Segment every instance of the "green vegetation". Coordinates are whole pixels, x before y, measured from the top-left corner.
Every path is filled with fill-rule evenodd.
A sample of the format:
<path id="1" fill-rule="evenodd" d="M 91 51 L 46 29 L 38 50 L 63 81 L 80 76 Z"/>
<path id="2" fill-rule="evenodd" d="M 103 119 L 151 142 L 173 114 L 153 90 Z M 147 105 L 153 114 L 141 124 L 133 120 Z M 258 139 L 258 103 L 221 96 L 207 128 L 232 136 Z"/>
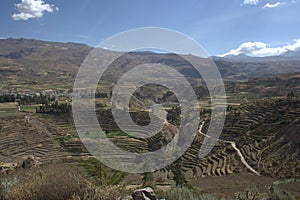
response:
<path id="1" fill-rule="evenodd" d="M 19 104 L 22 105 L 40 104 L 47 104 L 49 102 L 54 100 L 49 97 L 47 98 L 46 96 L 42 95 L 36 96 L 38 95 L 30 96 L 24 96 L 22 97 L 18 94 L 16 99 L 19 99 Z"/>
<path id="2" fill-rule="evenodd" d="M 152 172 L 145 172 L 147 173 L 143 173 L 143 177 L 142 179 L 143 183 L 143 187 L 153 187 L 155 186 L 154 179 L 154 173 Z"/>
<path id="3" fill-rule="evenodd" d="M 118 171 L 110 168 L 101 163 L 100 161 L 94 158 L 90 158 L 92 159 L 84 160 L 80 161 L 80 165 L 84 167 L 87 172 L 89 176 L 93 177 L 93 178 L 96 182 L 98 184 L 101 186 L 116 185 L 126 177 L 127 173 Z"/>
<path id="4" fill-rule="evenodd" d="M 70 113 L 71 111 L 71 105 L 68 103 L 64 103 L 60 104 L 56 101 L 53 103 L 49 103 L 51 104 L 46 103 L 45 105 L 40 106 L 36 108 L 36 112 L 39 113 Z"/>
<path id="5" fill-rule="evenodd" d="M 57 138 L 58 141 L 62 143 L 64 143 L 68 142 L 73 139 L 79 139 L 79 137 L 77 136 L 72 135 L 68 135 L 66 136 Z"/>
<path id="6" fill-rule="evenodd" d="M 27 105 L 25 106 L 20 106 L 21 110 L 21 111 L 30 112 L 36 112 L 36 109 L 40 106 L 36 105 Z"/>
<path id="7" fill-rule="evenodd" d="M 133 136 L 126 134 L 128 133 L 126 133 L 122 131 L 105 131 L 105 133 L 108 138 L 121 137 L 126 137 L 130 138 Z"/>
<path id="8" fill-rule="evenodd" d="M 108 94 L 105 92 L 96 91 L 95 98 L 108 98 Z"/>
<path id="9" fill-rule="evenodd" d="M 155 186 L 154 176 L 154 172 L 145 172 L 144 174 L 143 172 L 142 184 L 143 182 L 143 187 L 150 187 L 154 188 Z M 146 159 L 148 160 L 145 160 L 143 164 L 143 168 L 148 171 L 150 171 L 151 167 L 153 166 L 152 163 L 151 159 Z"/>
<path id="10" fill-rule="evenodd" d="M 180 126 L 180 120 L 181 120 L 180 118 L 181 110 L 179 106 L 172 106 L 172 109 L 168 110 L 167 120 L 171 123 L 178 126 L 179 124 Z"/>
<path id="11" fill-rule="evenodd" d="M 295 198 L 294 196 L 288 193 L 280 191 L 276 188 L 273 188 L 273 186 L 271 186 L 270 191 L 267 193 L 262 193 L 256 188 L 250 188 L 246 190 L 243 192 L 239 192 L 235 194 L 235 199 L 238 200 L 257 200 L 261 199 L 278 200 L 294 200 Z"/>
<path id="12" fill-rule="evenodd" d="M 174 180 L 176 184 L 176 186 L 183 187 L 187 186 L 187 182 L 182 169 L 182 160 L 183 162 L 182 158 L 179 158 L 178 160 L 173 163 L 171 169 L 174 175 L 173 181 Z"/>
<path id="13" fill-rule="evenodd" d="M 15 96 L 13 95 L 0 95 L 0 103 L 10 102 L 14 102 L 15 100 Z"/>

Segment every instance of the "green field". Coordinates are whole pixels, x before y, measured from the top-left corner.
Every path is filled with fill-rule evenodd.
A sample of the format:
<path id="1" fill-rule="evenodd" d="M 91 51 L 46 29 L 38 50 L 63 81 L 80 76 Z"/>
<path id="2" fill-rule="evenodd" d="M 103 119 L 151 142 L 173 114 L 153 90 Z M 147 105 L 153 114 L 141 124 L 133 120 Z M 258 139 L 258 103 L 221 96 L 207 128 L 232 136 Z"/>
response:
<path id="1" fill-rule="evenodd" d="M 0 117 L 6 117 L 15 116 L 19 114 L 18 108 L 16 104 L 14 103 L 0 103 Z"/>
<path id="2" fill-rule="evenodd" d="M 36 108 L 40 106 L 38 105 L 28 105 L 24 106 L 21 106 L 21 111 L 28 112 L 36 112 Z"/>

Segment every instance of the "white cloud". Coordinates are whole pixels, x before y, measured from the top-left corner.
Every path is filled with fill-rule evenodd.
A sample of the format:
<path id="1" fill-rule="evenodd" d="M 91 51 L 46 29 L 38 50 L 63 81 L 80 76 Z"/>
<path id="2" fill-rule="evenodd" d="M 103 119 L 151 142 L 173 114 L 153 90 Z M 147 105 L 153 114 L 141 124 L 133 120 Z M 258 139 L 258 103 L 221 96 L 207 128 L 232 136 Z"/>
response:
<path id="1" fill-rule="evenodd" d="M 294 0 L 292 1 L 284 1 L 273 3 L 267 3 L 262 7 L 265 8 L 275 8 L 280 6 L 284 6 L 294 4 L 297 2 Z"/>
<path id="2" fill-rule="evenodd" d="M 260 0 L 244 0 L 243 3 L 243 5 L 257 5 L 258 4 Z"/>
<path id="3" fill-rule="evenodd" d="M 263 6 L 263 8 L 274 8 L 279 6 L 283 4 L 281 2 L 277 2 L 275 3 L 271 4 L 273 3 L 268 3 Z"/>
<path id="4" fill-rule="evenodd" d="M 265 4 L 262 8 L 274 8 L 279 6 L 290 5 L 296 3 L 297 3 L 296 0 L 286 0 L 282 1 L 274 3 L 269 2 Z M 241 5 L 241 6 L 246 5 L 257 5 L 262 1 L 260 0 L 244 0 L 242 4 Z"/>
<path id="5" fill-rule="evenodd" d="M 256 56 L 260 57 L 265 56 L 271 56 L 280 55 L 289 51 L 299 51 L 300 49 L 300 39 L 296 39 L 298 40 L 294 40 L 293 44 L 290 44 L 279 47 L 272 47 L 262 42 L 247 42 L 242 44 L 236 49 L 234 49 L 229 52 L 222 55 L 219 55 L 222 57 L 232 55 L 236 55 L 245 54 L 249 56 Z"/>
<path id="6" fill-rule="evenodd" d="M 27 20 L 31 18 L 39 18 L 43 16 L 45 12 L 51 12 L 58 11 L 59 9 L 53 5 L 48 4 L 41 0 L 21 0 L 21 3 L 15 4 L 15 6 L 18 12 L 13 14 L 12 17 L 15 20 Z"/>

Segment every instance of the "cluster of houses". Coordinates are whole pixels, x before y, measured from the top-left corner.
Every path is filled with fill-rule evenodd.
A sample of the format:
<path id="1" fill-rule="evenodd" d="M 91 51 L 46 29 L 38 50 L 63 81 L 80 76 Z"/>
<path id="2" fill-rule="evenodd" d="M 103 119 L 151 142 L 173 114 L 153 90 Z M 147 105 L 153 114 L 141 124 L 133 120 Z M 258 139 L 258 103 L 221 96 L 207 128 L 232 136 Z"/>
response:
<path id="1" fill-rule="evenodd" d="M 39 92 L 34 91 L 29 89 L 26 90 L 22 89 L 24 90 L 11 89 L 10 91 L 6 91 L 6 92 L 0 90 L 0 96 L 8 95 L 16 97 L 15 98 L 17 102 L 19 98 L 20 99 L 27 97 L 36 97 L 45 96 L 59 101 L 63 101 L 72 99 L 72 97 L 90 97 L 95 95 L 95 94 L 93 90 L 91 89 L 82 88 L 80 89 L 76 89 L 76 91 L 66 90 L 54 90 L 50 89 Z M 105 92 L 101 92 L 97 91 L 96 96 L 99 96 L 100 98 L 105 96 L 105 97 L 109 96 L 109 94 Z"/>
<path id="2" fill-rule="evenodd" d="M 7 92 L 0 92 L 0 96 L 9 95 L 15 97 L 16 102 L 20 101 L 18 100 L 27 97 L 37 97 L 44 96 L 48 97 L 52 99 L 59 100 L 64 100 L 71 99 L 72 97 L 72 93 L 68 90 L 50 90 L 52 89 L 42 91 L 40 92 L 33 91 L 29 89 L 27 90 L 18 91 L 16 90 L 11 90 Z"/>

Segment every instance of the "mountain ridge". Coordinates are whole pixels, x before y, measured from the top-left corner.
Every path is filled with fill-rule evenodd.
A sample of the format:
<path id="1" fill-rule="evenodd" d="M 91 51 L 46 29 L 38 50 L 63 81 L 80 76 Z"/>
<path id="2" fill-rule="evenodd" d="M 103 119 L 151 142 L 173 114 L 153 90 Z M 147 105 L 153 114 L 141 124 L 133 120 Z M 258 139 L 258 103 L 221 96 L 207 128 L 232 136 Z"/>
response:
<path id="1" fill-rule="evenodd" d="M 52 84 L 56 87 L 65 87 L 71 89 L 78 70 L 80 66 L 86 57 L 94 48 L 87 45 L 69 42 L 68 43 L 54 42 L 50 42 L 32 39 L 10 39 L 0 39 L 0 79 L 4 85 L 1 89 L 14 87 L 38 85 L 45 88 Z M 243 81 L 259 77 L 264 77 L 290 73 L 300 72 L 300 56 L 284 56 L 274 57 L 256 58 L 245 56 L 241 56 L 242 59 L 222 58 L 217 57 L 205 58 L 196 57 L 191 55 L 185 55 L 191 57 L 204 66 L 209 62 L 214 61 L 225 81 Z M 119 60 L 121 62 L 115 62 L 120 66 L 116 66 L 119 70 L 128 69 L 134 65 L 149 63 L 158 63 L 172 66 L 186 76 L 195 81 L 199 80 L 199 75 L 195 76 L 196 72 L 194 68 L 182 58 L 184 56 L 173 54 L 162 54 L 146 51 L 148 52 L 131 52 L 126 54 L 124 58 Z M 103 51 L 108 57 L 116 52 L 103 49 Z"/>

